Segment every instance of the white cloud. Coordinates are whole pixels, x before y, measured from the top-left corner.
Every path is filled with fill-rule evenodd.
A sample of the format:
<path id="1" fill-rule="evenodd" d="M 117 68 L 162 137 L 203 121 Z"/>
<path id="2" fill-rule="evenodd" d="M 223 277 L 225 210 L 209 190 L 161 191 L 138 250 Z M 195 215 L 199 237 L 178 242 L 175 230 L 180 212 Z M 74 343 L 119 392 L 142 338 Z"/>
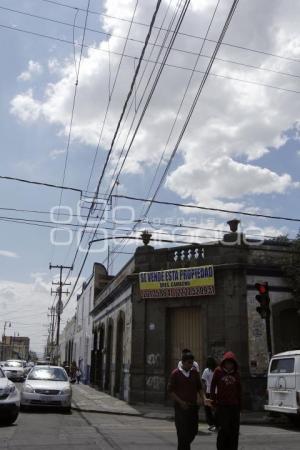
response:
<path id="1" fill-rule="evenodd" d="M 11 107 L 10 112 L 15 115 L 21 120 L 25 122 L 33 122 L 39 118 L 41 113 L 41 105 L 33 97 L 33 92 L 31 88 L 23 94 L 16 95 L 11 102 Z"/>
<path id="2" fill-rule="evenodd" d="M 18 77 L 18 80 L 24 81 L 28 81 L 32 79 L 34 75 L 41 75 L 43 72 L 43 68 L 41 64 L 32 60 L 31 59 L 28 63 L 28 69 L 20 74 Z"/>
<path id="3" fill-rule="evenodd" d="M 243 164 L 235 161 L 231 158 L 227 156 L 223 156 L 218 159 L 212 159 L 208 158 L 202 162 L 199 166 L 190 161 L 175 170 L 167 179 L 167 186 L 172 190 L 176 192 L 183 198 L 192 197 L 197 201 L 206 205 L 212 204 L 213 199 L 224 198 L 233 200 L 248 194 L 259 194 L 282 193 L 286 191 L 293 183 L 291 177 L 287 174 L 279 175 L 265 168 L 248 164 Z"/>
<path id="4" fill-rule="evenodd" d="M 300 95 L 219 77 L 211 76 L 207 82 L 179 150 L 182 163 L 170 172 L 167 181 L 167 187 L 184 198 L 192 197 L 194 201 L 206 201 L 210 205 L 232 208 L 245 207 L 245 194 L 280 194 L 297 185 L 288 174 L 280 174 L 262 167 L 256 162 L 264 153 L 277 151 L 287 140 L 286 129 L 299 128 Z M 290 0 L 284 2 L 273 0 L 271 8 L 269 0 L 254 0 L 250 2 L 241 2 L 224 41 L 298 58 L 300 51 L 300 44 L 297 18 L 300 13 L 300 5 Z M 166 67 L 124 168 L 124 172 L 138 174 L 156 166 L 162 152 L 190 73 L 184 70 Z M 112 75 L 111 85 L 120 60 L 118 55 L 111 53 L 109 64 L 107 40 L 98 43 L 98 50 L 89 49 L 82 59 L 78 93 L 73 124 L 72 139 L 90 145 L 96 145 L 108 98 L 109 67 Z M 69 133 L 69 121 L 73 98 L 75 76 L 73 56 L 70 50 L 70 58 L 59 62 L 51 59 L 47 68 L 58 75 L 58 81 L 45 86 L 43 98 L 36 97 L 31 90 L 17 95 L 11 102 L 11 112 L 24 122 L 42 119 L 59 125 L 62 133 Z M 243 66 L 216 61 L 212 70 L 212 74 L 298 90 L 297 78 L 256 70 Z M 132 59 L 124 58 L 103 135 L 102 147 L 108 149 L 133 75 L 134 63 Z M 222 46 L 219 57 L 225 59 L 296 74 L 298 69 L 293 63 L 265 55 L 226 46 Z M 103 5 L 106 16 L 99 21 L 103 30 L 125 37 L 130 24 L 109 18 L 114 15 L 130 18 L 135 4 L 135 0 L 107 0 Z M 182 28 L 183 32 L 197 35 L 205 33 L 216 3 L 212 0 L 193 2 Z M 201 79 L 202 74 L 195 74 L 190 92 L 187 96 L 164 159 L 168 159 Z M 232 1 L 221 2 L 210 35 L 211 39 L 218 37 Z M 181 35 L 176 40 L 175 47 L 194 52 L 199 52 L 202 41 Z M 192 68 L 195 59 L 193 55 L 172 51 L 168 63 Z M 134 20 L 147 23 L 153 11 L 153 2 L 143 2 L 138 9 Z M 132 112 L 117 143 L 111 164 L 116 163 L 127 133 L 132 116 Z M 148 29 L 134 24 L 130 36 L 143 41 Z M 109 40 L 110 51 L 121 53 L 124 41 L 113 36 Z M 140 44 L 129 41 L 125 53 L 138 57 L 142 48 Z M 203 53 L 209 56 L 212 52 L 213 44 L 206 42 Z M 164 1 L 157 23 L 161 23 L 168 2 Z M 204 70 L 209 60 L 202 57 L 197 69 Z M 137 103 L 141 98 L 146 80 L 137 92 Z M 154 67 L 150 63 L 145 72 L 145 81 Z M 167 23 L 173 13 L 176 2 L 173 1 Z M 156 59 L 157 47 L 150 59 Z M 157 35 L 157 29 L 151 38 L 152 43 Z"/>
<path id="5" fill-rule="evenodd" d="M 67 151 L 64 149 L 54 149 L 49 152 L 49 154 L 50 158 L 54 160 L 58 157 L 65 153 Z"/>
<path id="6" fill-rule="evenodd" d="M 19 256 L 14 252 L 4 250 L 0 250 L 0 256 L 2 256 L 12 258 L 18 258 Z"/>

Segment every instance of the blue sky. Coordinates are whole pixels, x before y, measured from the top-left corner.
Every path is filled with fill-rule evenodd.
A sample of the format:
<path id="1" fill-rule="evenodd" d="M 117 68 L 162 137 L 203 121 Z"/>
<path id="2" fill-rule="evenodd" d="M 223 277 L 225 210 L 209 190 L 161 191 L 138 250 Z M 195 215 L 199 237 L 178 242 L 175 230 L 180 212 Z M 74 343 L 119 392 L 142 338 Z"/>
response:
<path id="1" fill-rule="evenodd" d="M 226 78 L 210 76 L 158 197 L 165 200 L 233 210 L 242 210 L 298 218 L 300 148 L 298 130 L 300 94 L 280 89 L 298 90 L 299 63 L 300 47 L 296 10 L 300 8 L 293 0 L 286 0 L 284 8 L 281 1 L 255 0 L 250 4 L 241 0 L 224 42 L 265 52 L 264 54 L 228 46 L 221 47 L 217 57 L 270 70 L 261 70 L 217 60 L 211 72 Z M 1 175 L 62 185 L 76 75 L 72 45 L 1 27 L 1 81 L 0 85 Z M 86 31 L 85 44 L 97 49 L 83 49 L 64 185 L 86 189 L 104 115 L 125 40 L 118 37 L 127 35 L 136 0 L 91 1 L 89 9 L 106 15 L 88 14 L 88 28 L 108 32 L 113 36 Z M 76 246 L 52 246 L 50 238 L 50 228 L 46 228 L 1 221 L 0 250 L 1 271 L 0 288 L 0 305 L 4 312 L 0 320 L 0 328 L 6 320 L 13 323 L 9 333 L 28 333 L 28 321 L 36 326 L 31 331 L 32 346 L 40 351 L 46 338 L 47 310 L 52 301 L 49 292 L 54 274 L 49 272 L 47 264 L 72 264 Z M 143 197 L 147 195 L 191 71 L 166 66 L 119 179 L 118 193 Z M 1 14 L 0 24 L 73 41 L 73 27 L 18 14 L 6 8 L 65 22 L 83 27 L 86 13 L 75 9 L 87 7 L 87 0 L 63 0 L 66 7 L 40 0 L 0 0 Z M 110 106 L 89 188 L 95 189 L 142 47 L 140 43 L 129 40 L 125 53 L 134 57 L 123 59 Z M 0 180 L 1 208 L 16 208 L 48 212 L 60 202 L 60 190 Z M 149 220 L 179 220 L 206 228 L 226 229 L 226 221 L 234 216 L 186 211 L 178 208 L 153 205 L 149 214 Z M 181 29 L 183 33 L 204 36 L 217 1 L 213 0 L 198 1 L 193 0 Z M 115 146 L 100 192 L 107 192 L 136 105 L 142 98 L 142 92 L 153 65 L 144 63 L 145 73 L 121 135 Z M 275 236 L 284 233 L 294 236 L 298 228 L 298 223 L 240 217 L 243 229 L 258 226 L 262 234 Z M 202 76 L 198 72 L 193 78 L 160 169 L 161 175 L 178 136 Z M 221 0 L 208 37 L 217 40 L 232 1 Z M 139 0 L 134 18 L 136 22 L 149 23 L 156 3 Z M 201 41 L 181 33 L 174 46 L 188 52 L 199 52 Z M 192 68 L 196 57 L 188 53 L 172 51 L 168 63 Z M 0 216 L 50 221 L 50 214 L 9 211 L 2 209 Z M 64 191 L 61 204 L 77 215 L 79 194 Z M 168 25 L 176 2 L 164 0 L 156 22 L 161 23 L 165 14 Z M 81 276 L 88 277 L 94 261 L 106 262 L 107 248 L 105 252 L 90 255 Z M 143 42 L 148 28 L 134 23 L 130 32 L 130 38 Z M 139 219 L 141 204 L 117 199 L 112 206 L 132 207 Z M 113 274 L 127 261 L 129 255 L 117 254 L 110 270 Z M 79 59 L 82 28 L 75 28 L 77 68 Z M 85 252 L 80 252 L 70 280 L 76 279 Z M 206 41 L 202 53 L 210 57 L 214 44 Z M 73 299 L 65 313 L 64 321 L 74 313 L 75 303 Z M 209 60 L 201 57 L 197 70 L 204 70 Z M 172 233 L 175 229 L 157 224 L 159 231 Z M 137 244 L 129 243 L 121 251 L 132 252 Z M 145 56 L 155 61 L 158 48 L 150 55 L 151 46 Z M 199 229 L 198 238 L 216 235 Z M 111 227 L 112 213 L 108 214 L 104 227 Z M 277 58 L 270 53 L 284 56 L 291 59 Z M 74 216 L 72 224 L 81 225 Z M 155 41 L 157 29 L 149 41 Z M 277 90 L 260 84 L 276 86 Z M 67 233 L 56 237 L 66 239 Z M 116 20 L 112 16 L 128 20 Z"/>

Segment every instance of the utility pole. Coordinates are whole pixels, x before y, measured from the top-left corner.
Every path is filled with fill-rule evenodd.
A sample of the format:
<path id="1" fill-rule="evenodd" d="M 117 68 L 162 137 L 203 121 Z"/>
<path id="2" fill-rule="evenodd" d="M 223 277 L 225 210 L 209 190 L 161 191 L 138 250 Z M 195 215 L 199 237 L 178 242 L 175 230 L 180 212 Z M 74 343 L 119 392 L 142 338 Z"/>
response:
<path id="1" fill-rule="evenodd" d="M 72 284 L 71 283 L 67 283 L 62 281 L 62 274 L 64 269 L 68 269 L 73 270 L 73 266 L 53 265 L 50 262 L 49 267 L 50 270 L 55 269 L 59 269 L 59 282 L 52 282 L 53 285 L 57 285 L 58 287 L 54 290 L 53 291 L 51 287 L 51 296 L 53 293 L 58 296 L 58 300 L 56 304 L 57 325 L 56 344 L 56 357 L 58 363 L 59 347 L 60 324 L 60 318 L 63 311 L 62 293 L 63 294 L 69 294 L 69 291 L 63 291 L 63 286 L 68 285 Z"/>
<path id="2" fill-rule="evenodd" d="M 48 313 L 48 317 L 50 317 L 50 323 L 48 333 L 49 331 L 48 340 L 47 351 L 50 357 L 51 362 L 53 362 L 54 342 L 54 338 L 55 320 L 55 316 L 56 316 L 55 312 L 55 308 L 53 305 L 50 309 L 49 307 L 48 309 L 50 313 L 49 315 Z"/>

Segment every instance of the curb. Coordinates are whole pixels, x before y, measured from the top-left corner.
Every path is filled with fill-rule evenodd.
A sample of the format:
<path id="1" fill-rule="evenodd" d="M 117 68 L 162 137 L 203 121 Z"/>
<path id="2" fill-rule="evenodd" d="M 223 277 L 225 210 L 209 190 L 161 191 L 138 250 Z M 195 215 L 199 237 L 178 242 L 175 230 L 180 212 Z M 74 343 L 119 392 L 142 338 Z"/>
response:
<path id="1" fill-rule="evenodd" d="M 75 400 L 72 401 L 71 409 L 75 411 L 89 413 L 96 413 L 110 415 L 114 415 L 132 417 L 139 417 L 158 420 L 167 420 L 169 421 L 174 419 L 174 416 L 172 415 L 162 417 L 161 414 L 157 414 L 149 412 L 150 413 L 140 413 L 116 411 L 102 410 L 90 408 L 83 408 L 79 407 Z"/>
<path id="2" fill-rule="evenodd" d="M 170 421 L 174 420 L 174 415 L 169 415 L 163 416 L 160 414 L 150 413 L 152 412 L 146 413 L 133 413 L 118 411 L 101 410 L 97 409 L 89 408 L 81 408 L 73 401 L 74 405 L 71 406 L 72 410 L 85 413 L 95 413 L 99 414 L 112 415 L 132 417 L 139 417 L 148 419 L 159 420 L 163 420 Z M 242 417 L 240 423 L 243 425 L 259 425 L 263 426 L 272 425 L 276 425 L 280 426 L 285 424 L 282 422 L 270 420 L 265 415 L 264 417 L 255 419 L 247 418 L 243 419 Z M 200 418 L 199 423 L 205 423 L 204 419 Z"/>
<path id="3" fill-rule="evenodd" d="M 79 407 L 75 400 L 72 400 L 71 409 L 75 411 L 91 413 L 97 413 L 109 415 L 120 415 L 138 417 L 142 417 L 143 415 L 139 413 L 137 413 L 131 412 L 133 413 L 128 412 L 116 411 L 102 410 L 90 408 L 83 408 Z"/>

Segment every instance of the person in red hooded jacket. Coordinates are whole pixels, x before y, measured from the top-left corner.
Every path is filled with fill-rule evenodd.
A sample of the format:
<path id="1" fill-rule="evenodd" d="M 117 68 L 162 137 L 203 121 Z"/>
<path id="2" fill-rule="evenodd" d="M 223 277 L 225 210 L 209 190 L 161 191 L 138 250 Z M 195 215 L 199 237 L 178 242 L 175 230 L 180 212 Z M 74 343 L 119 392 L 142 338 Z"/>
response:
<path id="1" fill-rule="evenodd" d="M 212 403 L 216 408 L 216 418 L 218 429 L 217 446 L 217 450 L 237 450 L 238 448 L 240 420 L 241 398 L 241 382 L 238 368 L 238 364 L 235 355 L 231 352 L 226 352 L 220 365 L 220 366 L 215 369 L 211 385 L 211 395 Z"/>

